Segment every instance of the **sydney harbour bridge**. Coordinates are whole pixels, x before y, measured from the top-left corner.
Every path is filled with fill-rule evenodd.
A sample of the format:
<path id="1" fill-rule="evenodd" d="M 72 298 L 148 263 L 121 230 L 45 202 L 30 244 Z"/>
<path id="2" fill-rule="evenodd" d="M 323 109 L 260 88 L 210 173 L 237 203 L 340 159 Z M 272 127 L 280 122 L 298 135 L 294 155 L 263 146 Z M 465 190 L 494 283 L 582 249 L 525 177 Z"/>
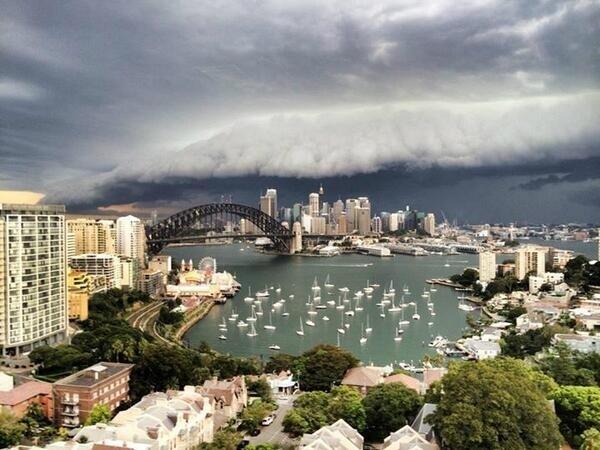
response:
<path id="1" fill-rule="evenodd" d="M 201 236 L 190 236 L 189 234 L 199 222 L 208 218 L 217 217 L 229 217 L 234 216 L 242 218 L 251 223 L 262 232 L 260 236 L 268 237 L 273 243 L 273 248 L 279 252 L 290 254 L 295 252 L 294 240 L 295 234 L 276 219 L 254 207 L 231 203 L 212 203 L 186 209 L 171 216 L 146 229 L 147 246 L 150 254 L 158 254 L 162 248 L 170 243 L 176 243 L 197 240 Z M 238 236 L 249 237 L 258 235 L 241 234 Z M 210 235 L 203 238 L 214 238 L 218 236 Z M 228 235 L 229 238 L 236 235 Z"/>

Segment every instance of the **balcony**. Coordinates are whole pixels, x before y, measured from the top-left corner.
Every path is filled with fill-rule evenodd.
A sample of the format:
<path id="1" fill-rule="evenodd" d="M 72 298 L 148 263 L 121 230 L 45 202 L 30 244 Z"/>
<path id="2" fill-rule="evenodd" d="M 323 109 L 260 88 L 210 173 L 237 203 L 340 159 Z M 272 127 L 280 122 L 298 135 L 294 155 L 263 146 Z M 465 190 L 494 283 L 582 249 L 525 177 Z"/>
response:
<path id="1" fill-rule="evenodd" d="M 61 404 L 66 405 L 73 405 L 71 406 L 77 405 L 79 404 L 79 400 L 78 398 L 76 399 L 64 398 L 62 399 L 61 400 Z"/>
<path id="2" fill-rule="evenodd" d="M 70 427 L 68 428 L 74 427 L 78 427 L 80 424 L 80 422 L 78 418 L 71 419 L 69 418 L 65 418 L 67 419 L 63 419 L 62 424 L 63 427 Z"/>
<path id="3" fill-rule="evenodd" d="M 75 409 L 64 409 L 61 414 L 64 416 L 78 417 L 79 415 L 79 409 L 77 408 Z"/>

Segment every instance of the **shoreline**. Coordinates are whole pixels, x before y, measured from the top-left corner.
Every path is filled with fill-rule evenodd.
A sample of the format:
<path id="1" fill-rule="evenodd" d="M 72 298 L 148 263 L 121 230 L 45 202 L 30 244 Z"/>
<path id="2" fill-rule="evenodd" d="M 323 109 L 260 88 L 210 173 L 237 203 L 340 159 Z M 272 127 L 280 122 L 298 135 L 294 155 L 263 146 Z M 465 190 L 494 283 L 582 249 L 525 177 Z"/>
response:
<path id="1" fill-rule="evenodd" d="M 190 313 L 181 326 L 177 330 L 174 334 L 173 338 L 176 343 L 183 344 L 182 339 L 185 334 L 193 326 L 204 318 L 212 309 L 217 302 L 215 299 L 208 299 Z"/>

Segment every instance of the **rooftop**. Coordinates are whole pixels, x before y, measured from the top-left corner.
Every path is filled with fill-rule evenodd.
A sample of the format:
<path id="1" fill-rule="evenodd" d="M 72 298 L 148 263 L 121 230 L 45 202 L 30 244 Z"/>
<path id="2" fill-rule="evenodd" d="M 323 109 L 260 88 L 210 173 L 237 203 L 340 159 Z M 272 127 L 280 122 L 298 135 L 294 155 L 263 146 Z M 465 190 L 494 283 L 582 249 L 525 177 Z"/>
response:
<path id="1" fill-rule="evenodd" d="M 48 383 L 36 381 L 29 381 L 11 389 L 10 391 L 0 392 L 0 405 L 10 406 L 14 406 L 39 395 L 50 395 L 52 391 L 52 385 Z"/>
<path id="2" fill-rule="evenodd" d="M 53 384 L 60 386 L 85 386 L 90 387 L 103 382 L 107 379 L 117 375 L 123 374 L 129 371 L 133 368 L 133 364 L 102 362 L 90 367 L 89 367 L 57 381 Z"/>

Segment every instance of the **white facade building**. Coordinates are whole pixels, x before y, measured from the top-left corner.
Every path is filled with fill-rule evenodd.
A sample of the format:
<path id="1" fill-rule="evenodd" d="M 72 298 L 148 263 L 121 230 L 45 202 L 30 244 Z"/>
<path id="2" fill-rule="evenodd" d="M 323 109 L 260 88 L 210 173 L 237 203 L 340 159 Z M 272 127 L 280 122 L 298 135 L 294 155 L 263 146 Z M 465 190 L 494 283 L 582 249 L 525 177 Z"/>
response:
<path id="1" fill-rule="evenodd" d="M 0 346 L 3 355 L 17 355 L 30 351 L 37 346 L 61 342 L 67 337 L 68 315 L 67 292 L 67 246 L 65 216 L 65 207 L 58 205 L 36 205 L 0 204 Z"/>
<path id="2" fill-rule="evenodd" d="M 482 282 L 488 282 L 494 279 L 496 275 L 496 257 L 495 253 L 491 252 L 480 252 L 479 255 L 479 280 Z"/>
<path id="3" fill-rule="evenodd" d="M 137 261 L 140 268 L 144 267 L 145 263 L 145 233 L 143 223 L 136 217 L 130 215 L 128 216 L 118 218 L 116 224 L 117 248 L 117 254 L 130 257 Z"/>
<path id="4" fill-rule="evenodd" d="M 122 277 L 121 258 L 115 255 L 103 254 L 84 254 L 82 255 L 77 255 L 71 258 L 70 263 L 71 268 L 79 272 L 83 272 L 95 276 L 103 276 L 106 280 L 106 284 L 108 289 L 121 287 Z"/>

